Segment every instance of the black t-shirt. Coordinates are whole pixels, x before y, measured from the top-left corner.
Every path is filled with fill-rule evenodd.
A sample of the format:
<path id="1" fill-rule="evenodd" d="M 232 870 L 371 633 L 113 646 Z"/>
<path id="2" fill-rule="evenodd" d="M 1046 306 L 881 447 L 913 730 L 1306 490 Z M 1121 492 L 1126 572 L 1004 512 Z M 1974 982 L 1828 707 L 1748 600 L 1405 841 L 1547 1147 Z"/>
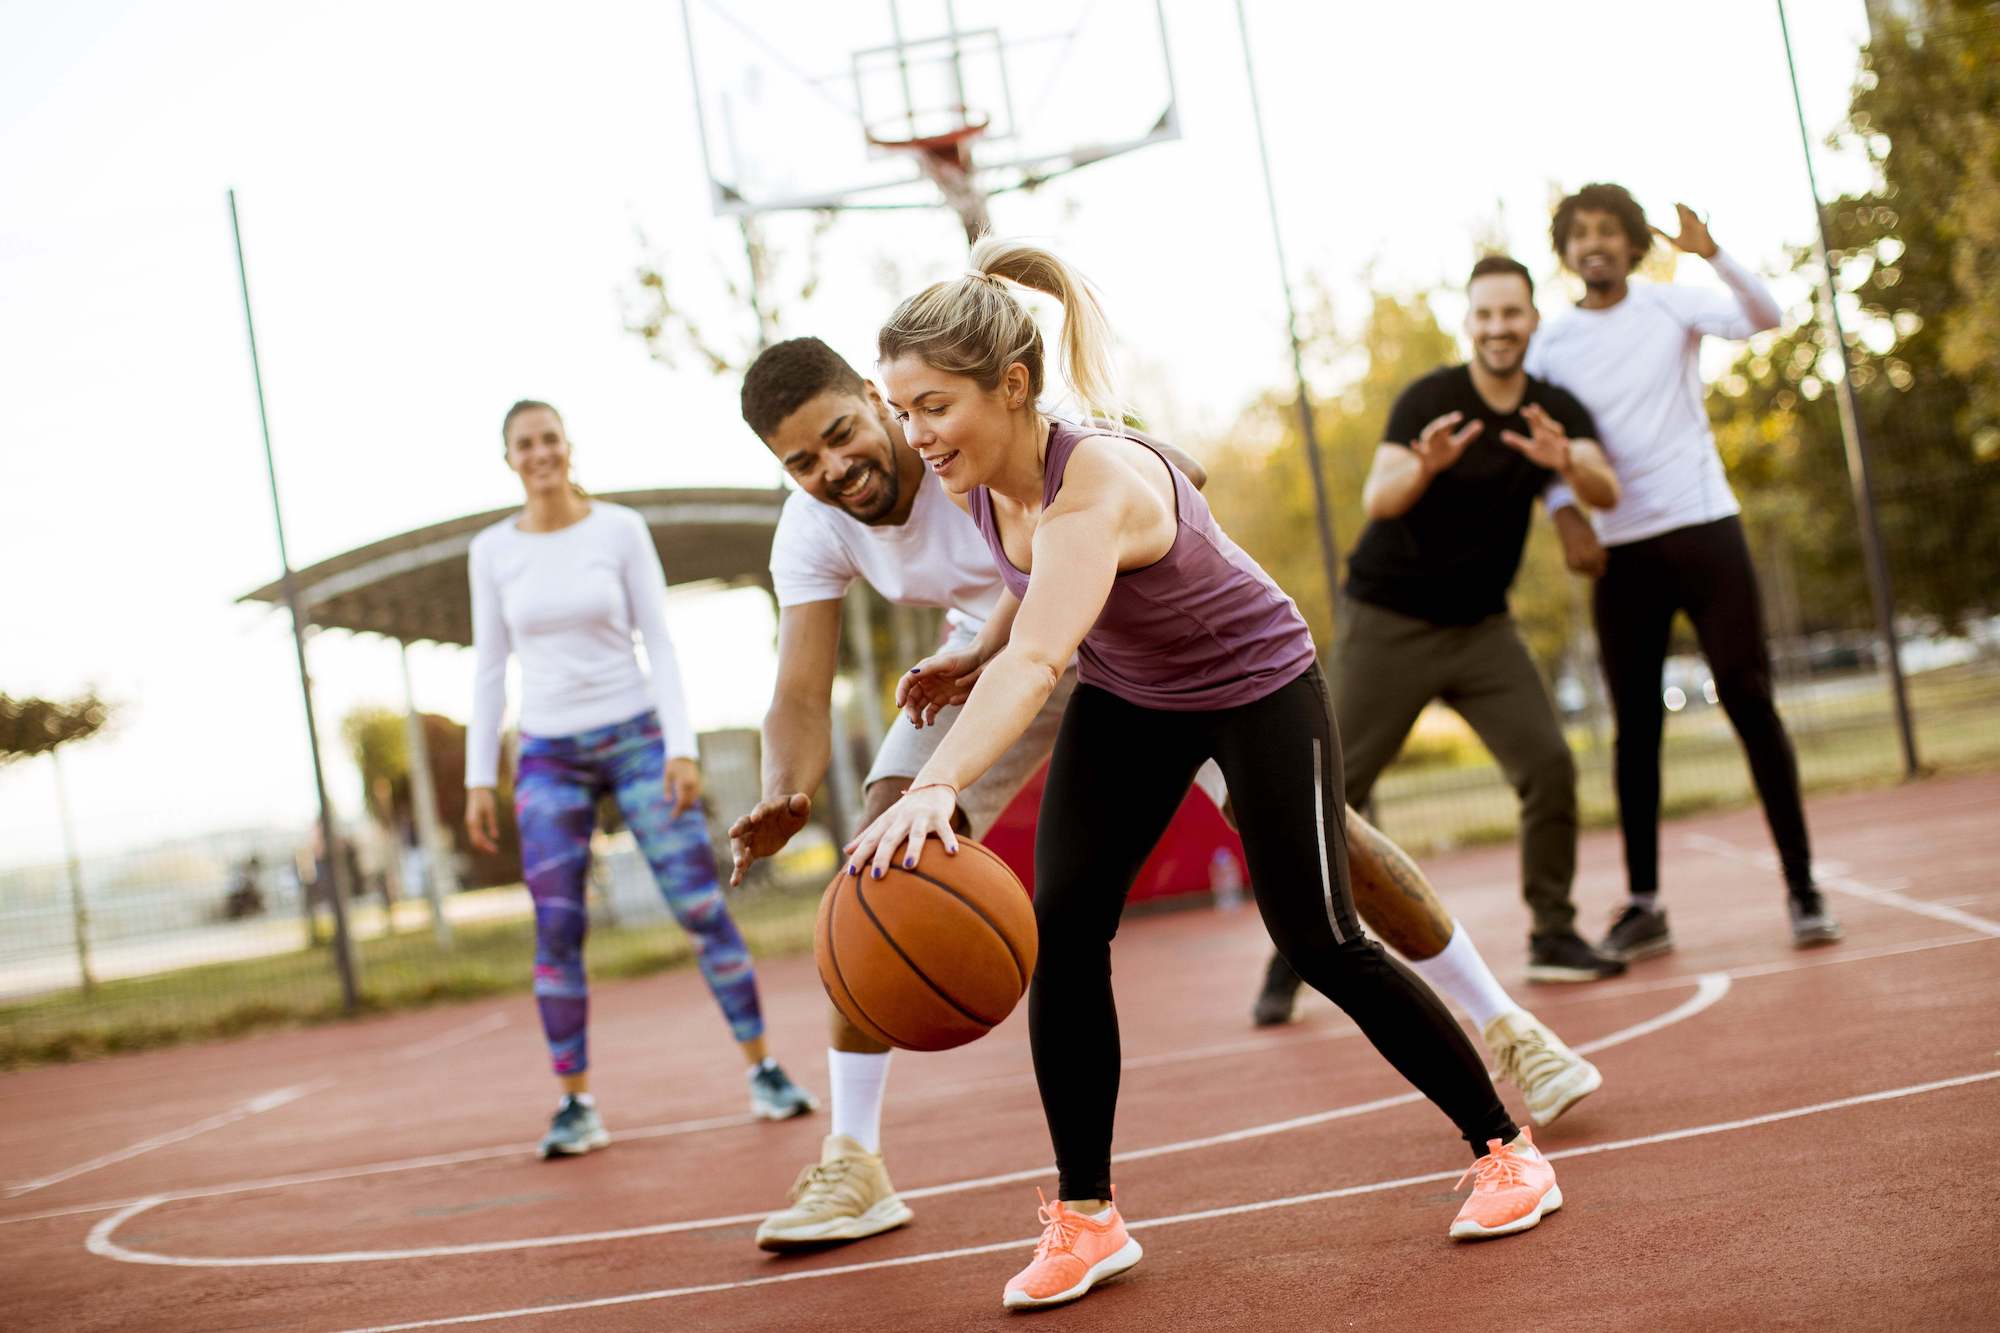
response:
<path id="1" fill-rule="evenodd" d="M 1383 441 L 1408 447 L 1434 418 L 1456 410 L 1485 426 L 1454 464 L 1433 478 L 1421 498 L 1402 517 L 1368 521 L 1349 559 L 1347 592 L 1360 600 L 1440 625 L 1466 625 L 1507 610 L 1507 591 L 1518 570 L 1535 501 L 1556 474 L 1532 462 L 1500 437 L 1504 429 L 1526 436 L 1533 433 L 1519 410 L 1504 416 L 1488 406 L 1475 389 L 1468 366 L 1433 371 L 1404 389 L 1392 411 Z M 1586 409 L 1568 391 L 1529 377 L 1521 406 L 1537 402 L 1573 438 L 1595 438 L 1596 429 Z"/>

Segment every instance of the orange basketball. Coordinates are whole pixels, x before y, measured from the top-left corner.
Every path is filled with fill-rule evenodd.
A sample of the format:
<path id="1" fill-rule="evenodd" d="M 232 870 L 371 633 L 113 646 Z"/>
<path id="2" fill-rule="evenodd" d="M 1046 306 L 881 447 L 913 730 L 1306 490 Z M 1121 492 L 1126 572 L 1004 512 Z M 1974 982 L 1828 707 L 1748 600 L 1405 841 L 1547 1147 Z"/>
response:
<path id="1" fill-rule="evenodd" d="M 822 899 L 817 920 L 815 952 L 821 979 L 833 1003 L 859 1030 L 893 1046 L 913 1050 L 945 1050 L 975 1040 L 1005 1019 L 1025 992 L 1037 955 L 1037 932 L 1031 901 L 1017 877 L 998 856 L 971 839 L 960 837 L 956 856 L 947 854 L 938 839 L 927 839 L 915 870 L 893 865 L 880 880 L 841 870 Z"/>

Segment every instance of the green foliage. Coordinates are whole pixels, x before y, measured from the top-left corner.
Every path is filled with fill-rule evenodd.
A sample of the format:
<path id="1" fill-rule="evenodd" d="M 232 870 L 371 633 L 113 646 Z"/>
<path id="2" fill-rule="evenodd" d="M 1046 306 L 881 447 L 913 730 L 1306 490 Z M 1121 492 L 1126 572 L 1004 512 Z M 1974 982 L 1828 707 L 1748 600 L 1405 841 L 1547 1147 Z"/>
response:
<path id="1" fill-rule="evenodd" d="M 1900 16 L 1881 14 L 1835 146 L 1865 156 L 1874 173 L 1872 188 L 1828 204 L 1827 226 L 1861 429 L 1870 444 L 1882 530 L 1902 610 L 1952 623 L 1991 606 L 2000 565 L 2000 324 L 2000 27 L 1993 4 L 1956 0 L 1917 0 Z M 1835 398 L 1838 365 L 1829 328 L 1817 320 L 1755 340 L 1709 395 L 1711 415 L 1751 530 L 1767 548 L 1781 542 L 1796 580 L 1797 616 L 1805 630 L 1866 623 L 1869 596 Z M 1818 273 L 1811 252 L 1794 257 L 1798 272 Z"/>
<path id="2" fill-rule="evenodd" d="M 68 701 L 15 697 L 0 694 L 0 764 L 52 752 L 61 746 L 89 738 L 106 726 L 111 714 L 111 708 L 93 692 Z"/>

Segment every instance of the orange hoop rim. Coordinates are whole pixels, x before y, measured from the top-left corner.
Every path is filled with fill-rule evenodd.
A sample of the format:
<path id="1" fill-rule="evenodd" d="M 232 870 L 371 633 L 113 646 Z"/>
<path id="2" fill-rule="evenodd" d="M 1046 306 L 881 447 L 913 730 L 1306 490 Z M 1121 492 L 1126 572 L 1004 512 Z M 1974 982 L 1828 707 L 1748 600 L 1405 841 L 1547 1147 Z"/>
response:
<path id="1" fill-rule="evenodd" d="M 990 125 L 990 118 L 982 115 L 976 118 L 969 117 L 961 124 L 935 134 L 902 138 L 890 138 L 882 136 L 871 130 L 865 132 L 867 140 L 871 145 L 886 150 L 911 152 L 935 156 L 962 149 L 967 142 L 982 135 Z"/>

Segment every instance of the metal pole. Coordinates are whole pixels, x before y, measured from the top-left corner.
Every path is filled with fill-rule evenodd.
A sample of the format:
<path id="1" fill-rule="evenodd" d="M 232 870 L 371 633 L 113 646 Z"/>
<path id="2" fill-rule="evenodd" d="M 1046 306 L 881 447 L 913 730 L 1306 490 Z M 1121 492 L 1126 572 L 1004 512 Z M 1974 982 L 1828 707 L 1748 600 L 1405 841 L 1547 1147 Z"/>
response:
<path id="1" fill-rule="evenodd" d="M 358 1006 L 355 961 L 349 932 L 340 851 L 325 782 L 304 639 L 304 618 L 287 549 L 258 352 L 235 194 L 232 188 L 228 195 L 266 463 L 282 570 L 282 585 L 291 616 L 296 659 L 302 691 L 313 773 L 319 804 L 319 824 L 325 850 L 335 930 L 334 951 L 344 1007 L 352 1013 Z"/>
<path id="2" fill-rule="evenodd" d="M 409 750 L 409 776 L 412 804 L 424 871 L 424 892 L 431 913 L 434 938 L 441 951 L 452 947 L 452 931 L 444 910 L 445 895 L 458 889 L 437 807 L 437 797 L 427 746 L 426 733 L 414 697 L 413 683 L 408 660 L 407 645 L 398 640 L 399 658 L 405 690 L 406 743 Z"/>
<path id="3" fill-rule="evenodd" d="M 1849 476 L 1860 524 L 1865 566 L 1885 656 L 1906 776 L 1915 779 L 1921 772 L 1910 709 L 1897 646 L 1894 590 L 1881 539 L 1868 450 L 1862 431 L 1852 389 L 1853 376 L 1834 286 L 1824 206 L 1818 191 L 1810 138 L 1805 118 L 1784 0 L 1776 2 L 1816 225 L 1816 249 L 1821 271 L 1820 294 L 1843 371 L 1836 395 Z"/>
<path id="4" fill-rule="evenodd" d="M 1253 61 L 1244 0 L 1235 0 L 1246 75 L 1274 245 L 1285 302 L 1288 334 L 1297 393 L 1297 408 L 1315 501 L 1320 546 L 1330 611 L 1338 618 L 1337 554 L 1327 492 L 1308 387 L 1304 373 L 1298 322 L 1284 249 Z"/>
<path id="5" fill-rule="evenodd" d="M 91 967 L 88 934 L 88 914 L 74 832 L 59 753 L 58 746 L 49 751 L 54 771 L 58 812 L 64 843 L 67 873 L 70 884 L 74 939 L 81 989 L 87 995 L 95 989 L 96 981 Z"/>

